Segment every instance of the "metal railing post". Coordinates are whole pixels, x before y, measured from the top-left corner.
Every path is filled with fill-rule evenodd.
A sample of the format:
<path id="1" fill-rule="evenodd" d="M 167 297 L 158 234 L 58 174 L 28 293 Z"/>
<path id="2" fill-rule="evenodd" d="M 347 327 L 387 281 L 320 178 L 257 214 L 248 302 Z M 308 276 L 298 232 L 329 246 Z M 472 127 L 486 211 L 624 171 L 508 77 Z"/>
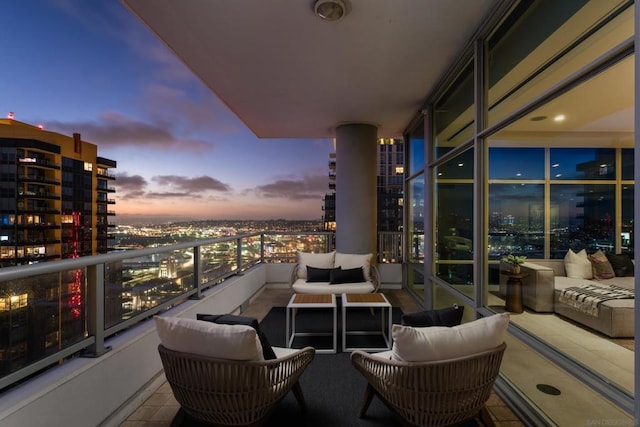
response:
<path id="1" fill-rule="evenodd" d="M 237 275 L 241 275 L 242 261 L 242 237 L 240 237 L 236 239 L 237 244 L 236 251 L 237 273 Z"/>
<path id="2" fill-rule="evenodd" d="M 198 300 L 203 298 L 202 291 L 202 264 L 200 254 L 201 256 L 201 246 L 194 246 L 194 262 L 193 266 L 194 272 L 194 279 L 195 289 L 198 291 L 189 298 L 193 300 Z"/>
<path id="3" fill-rule="evenodd" d="M 105 293 L 104 272 L 105 264 L 95 264 L 86 266 L 87 278 L 87 299 L 86 303 L 87 317 L 87 324 L 89 336 L 93 336 L 95 339 L 94 343 L 85 350 L 81 355 L 85 357 L 99 357 L 112 349 L 104 346 L 105 332 Z"/>

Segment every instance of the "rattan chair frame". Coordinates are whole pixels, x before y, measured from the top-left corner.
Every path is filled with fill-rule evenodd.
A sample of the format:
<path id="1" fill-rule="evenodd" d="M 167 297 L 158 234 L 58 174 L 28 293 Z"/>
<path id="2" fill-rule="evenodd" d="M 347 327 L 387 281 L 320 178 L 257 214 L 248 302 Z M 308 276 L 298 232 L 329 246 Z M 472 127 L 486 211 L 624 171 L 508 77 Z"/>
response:
<path id="1" fill-rule="evenodd" d="M 368 382 L 359 416 L 364 417 L 373 397 L 377 395 L 398 417 L 407 426 L 443 426 L 454 425 L 481 417 L 486 423 L 487 412 L 485 406 L 499 372 L 506 344 L 504 343 L 493 349 L 465 357 L 440 361 L 415 363 L 385 359 L 358 350 L 351 353 L 351 361 L 355 368 L 362 373 Z"/>
<path id="2" fill-rule="evenodd" d="M 306 347 L 289 355 L 276 359 L 260 361 L 236 361 L 219 359 L 171 350 L 160 344 L 158 348 L 167 381 L 170 385 L 175 398 L 181 406 L 181 410 L 194 420 L 217 426 L 259 426 L 265 421 L 273 408 L 289 391 L 293 392 L 302 409 L 307 409 L 298 379 L 315 356 L 315 348 Z"/>

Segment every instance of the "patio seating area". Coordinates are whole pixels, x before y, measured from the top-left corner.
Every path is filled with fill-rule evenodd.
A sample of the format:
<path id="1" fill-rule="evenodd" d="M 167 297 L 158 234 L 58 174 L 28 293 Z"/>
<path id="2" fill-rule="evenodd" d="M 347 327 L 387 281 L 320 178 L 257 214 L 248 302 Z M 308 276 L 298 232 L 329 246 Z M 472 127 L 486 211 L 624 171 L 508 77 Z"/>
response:
<path id="1" fill-rule="evenodd" d="M 179 410 L 179 405 L 175 399 L 169 385 L 165 382 L 134 412 L 122 423 L 120 427 L 133 427 L 152 426 L 156 427 L 171 426 L 174 419 Z M 249 306 L 241 315 L 250 316 L 262 320 L 272 307 L 285 306 L 291 297 L 291 289 L 272 288 L 264 290 Z M 494 392 L 492 393 L 487 403 L 488 414 L 497 426 L 525 426 Z M 421 310 L 419 306 L 404 290 L 384 290 L 385 296 L 394 307 L 400 307 L 404 313 Z M 353 415 L 355 421 L 358 416 L 357 410 Z M 313 405 L 312 401 L 307 400 L 307 405 Z M 362 397 L 366 391 L 363 387 Z"/>

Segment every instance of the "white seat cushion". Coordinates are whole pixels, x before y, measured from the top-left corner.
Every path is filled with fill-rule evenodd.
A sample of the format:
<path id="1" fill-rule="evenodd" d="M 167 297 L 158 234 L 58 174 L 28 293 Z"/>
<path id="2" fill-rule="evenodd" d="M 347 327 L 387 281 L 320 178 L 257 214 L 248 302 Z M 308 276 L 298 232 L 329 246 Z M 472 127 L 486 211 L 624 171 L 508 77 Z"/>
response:
<path id="1" fill-rule="evenodd" d="M 250 326 L 237 324 L 231 325 L 214 323 L 195 319 L 160 316 L 154 316 L 157 332 L 161 342 L 166 348 L 176 351 L 195 354 L 222 359 L 250 361 L 264 360 L 262 347 L 255 329 Z"/>
<path id="2" fill-rule="evenodd" d="M 349 283 L 337 284 L 329 284 L 329 282 L 308 282 L 304 279 L 299 278 L 292 284 L 292 288 L 295 293 L 306 294 L 331 294 L 354 293 L 370 293 L 374 291 L 374 285 L 370 282 Z"/>
<path id="3" fill-rule="evenodd" d="M 422 362 L 444 360 L 463 357 L 495 348 L 504 342 L 509 321 L 509 313 L 500 313 L 456 326 L 452 327 L 413 327 L 394 324 L 392 328 L 393 344 L 392 350 L 394 359 L 410 362 Z"/>

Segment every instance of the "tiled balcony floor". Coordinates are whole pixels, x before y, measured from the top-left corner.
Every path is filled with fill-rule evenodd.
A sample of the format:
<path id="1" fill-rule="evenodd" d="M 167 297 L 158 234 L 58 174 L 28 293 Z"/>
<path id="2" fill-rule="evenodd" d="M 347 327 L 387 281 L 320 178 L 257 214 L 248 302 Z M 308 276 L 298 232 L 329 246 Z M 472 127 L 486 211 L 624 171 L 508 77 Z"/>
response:
<path id="1" fill-rule="evenodd" d="M 132 414 L 122 423 L 120 427 L 169 427 L 178 410 L 179 406 L 174 398 L 169 385 L 165 381 L 155 392 L 152 396 L 148 399 Z M 261 320 L 273 306 L 286 306 L 291 294 L 290 289 L 266 289 L 257 297 L 242 315 L 255 317 Z M 518 418 L 504 403 L 497 395 L 492 394 L 487 405 L 489 411 L 497 427 L 513 427 L 525 425 Z M 418 311 L 420 308 L 406 292 L 399 290 L 392 290 L 383 292 L 394 307 L 399 307 L 405 312 Z"/>

